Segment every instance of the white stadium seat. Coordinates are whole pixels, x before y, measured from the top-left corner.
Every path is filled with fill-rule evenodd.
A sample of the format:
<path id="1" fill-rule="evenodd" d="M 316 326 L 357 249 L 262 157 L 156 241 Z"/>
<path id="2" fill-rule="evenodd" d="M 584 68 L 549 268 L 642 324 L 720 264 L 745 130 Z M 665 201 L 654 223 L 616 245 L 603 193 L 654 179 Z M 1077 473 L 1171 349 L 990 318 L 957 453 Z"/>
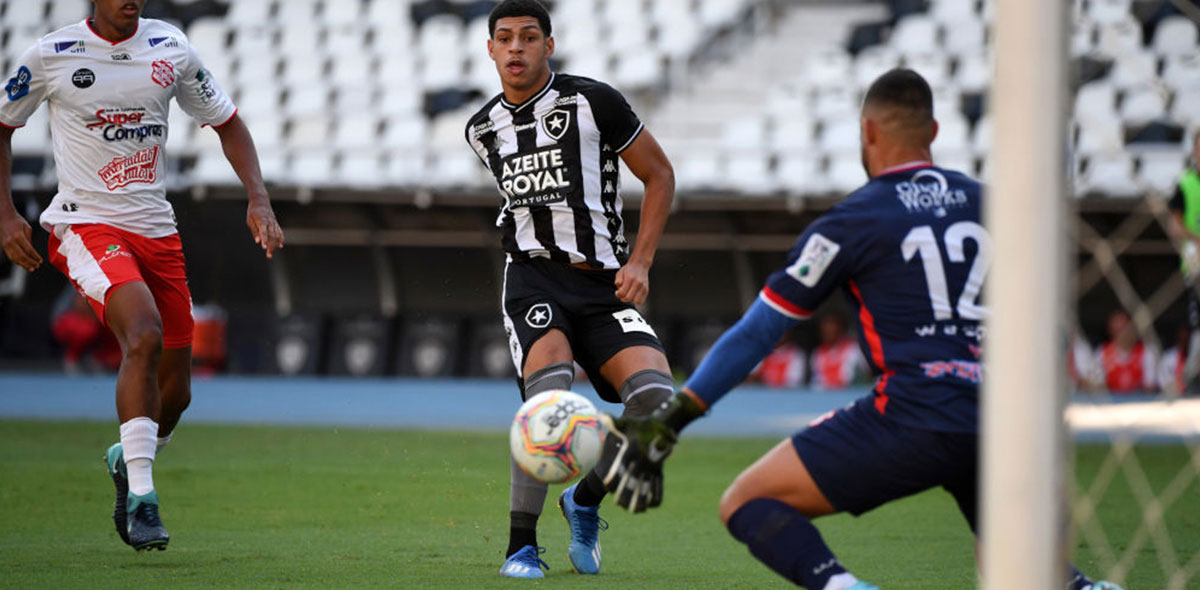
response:
<path id="1" fill-rule="evenodd" d="M 284 112 L 290 117 L 325 117 L 329 116 L 328 92 L 325 85 L 314 85 L 307 87 L 303 87 L 289 91 L 284 104 Z"/>
<path id="2" fill-rule="evenodd" d="M 1106 81 L 1101 80 L 1088 83 L 1078 89 L 1075 99 L 1074 117 L 1082 124 L 1086 125 L 1093 121 L 1116 118 L 1116 89 Z"/>
<path id="3" fill-rule="evenodd" d="M 421 26 L 417 33 L 417 41 L 420 54 L 427 57 L 439 52 L 458 51 L 462 40 L 463 32 L 462 22 L 458 17 L 453 15 L 444 14 L 432 17 Z"/>
<path id="4" fill-rule="evenodd" d="M 1133 198 L 1141 195 L 1142 191 L 1134 179 L 1133 174 L 1134 165 L 1131 157 L 1125 151 L 1117 150 L 1111 152 L 1095 154 L 1088 157 L 1083 171 L 1076 183 L 1076 194 L 1081 196 L 1096 193 L 1118 198 Z"/>
<path id="5" fill-rule="evenodd" d="M 436 188 L 456 188 L 473 187 L 482 185 L 482 174 L 485 173 L 477 157 L 462 149 L 457 148 L 439 150 L 435 153 L 425 179 L 426 183 Z"/>
<path id="6" fill-rule="evenodd" d="M 382 141 L 382 147 L 389 149 L 411 150 L 421 148 L 424 144 L 427 128 L 426 120 L 421 116 L 415 113 L 407 117 L 388 119 L 385 123 Z"/>
<path id="7" fill-rule="evenodd" d="M 660 35 L 664 28 L 668 28 L 681 21 L 694 15 L 695 13 L 692 8 L 692 0 L 653 0 L 650 4 L 650 15 L 653 19 L 660 27 Z"/>
<path id="8" fill-rule="evenodd" d="M 1174 97 L 1171 112 L 1171 117 L 1174 121 L 1178 122 L 1186 127 L 1194 127 L 1200 123 L 1200 88 L 1194 88 L 1177 92 Z"/>
<path id="9" fill-rule="evenodd" d="M 1077 126 L 1078 134 L 1075 147 L 1077 153 L 1083 156 L 1099 153 L 1105 153 L 1122 149 L 1124 142 L 1124 136 L 1122 126 L 1119 120 L 1115 118 L 1090 120 L 1086 123 L 1080 122 Z"/>
<path id="10" fill-rule="evenodd" d="M 775 122 L 771 124 L 768 144 L 771 149 L 778 154 L 793 154 L 810 151 L 816 145 L 813 130 L 813 122 L 801 111 L 792 116 L 777 118 Z"/>
<path id="11" fill-rule="evenodd" d="M 190 182 L 200 185 L 216 185 L 221 186 L 236 185 L 240 182 L 236 174 L 221 152 L 206 151 L 199 156 L 190 174 Z"/>
<path id="12" fill-rule="evenodd" d="M 331 153 L 325 150 L 304 150 L 293 154 L 288 173 L 291 184 L 303 187 L 321 187 L 333 185 L 333 158 Z"/>
<path id="13" fill-rule="evenodd" d="M 990 116 L 986 114 L 976 122 L 972 132 L 971 141 L 973 151 L 978 154 L 986 154 L 990 152 L 993 134 L 993 129 Z"/>
<path id="14" fill-rule="evenodd" d="M 1110 57 L 1117 57 L 1126 53 L 1140 51 L 1142 47 L 1142 31 L 1140 23 L 1130 17 L 1125 20 L 1099 25 L 1097 49 Z"/>
<path id="15" fill-rule="evenodd" d="M 775 177 L 777 187 L 791 194 L 820 193 L 827 191 L 827 181 L 823 172 L 820 159 L 812 154 L 801 152 L 780 156 L 777 162 Z"/>
<path id="16" fill-rule="evenodd" d="M 377 113 L 379 109 L 376 105 L 375 89 L 369 82 L 360 86 L 341 86 L 334 92 L 333 108 L 340 113 Z"/>
<path id="17" fill-rule="evenodd" d="M 763 195 L 776 190 L 775 182 L 771 174 L 769 157 L 765 152 L 754 150 L 741 150 L 726 154 L 725 163 L 724 189 L 755 195 Z"/>
<path id="18" fill-rule="evenodd" d="M 1195 91 L 1200 90 L 1200 49 L 1194 51 L 1166 58 L 1161 78 L 1165 84 L 1177 93 L 1185 91 Z"/>
<path id="19" fill-rule="evenodd" d="M 331 69 L 329 79 L 337 89 L 353 89 L 366 85 L 373 77 L 372 63 L 366 59 L 335 59 L 330 62 Z"/>
<path id="20" fill-rule="evenodd" d="M 982 22 L 980 16 L 975 9 L 975 2 L 971 0 L 933 0 L 930 4 L 929 14 L 937 20 L 947 26 L 947 31 L 953 27 L 968 23 Z"/>
<path id="21" fill-rule="evenodd" d="M 1087 18 L 1095 22 L 1103 24 L 1109 24 L 1119 22 L 1128 18 L 1130 14 L 1131 4 L 1131 0 L 1089 0 L 1087 7 L 1086 14 Z"/>
<path id="22" fill-rule="evenodd" d="M 596 51 L 576 55 L 567 61 L 562 71 L 566 73 L 602 80 L 612 78 L 611 60 L 608 53 L 597 48 Z"/>
<path id="23" fill-rule="evenodd" d="M 287 157 L 284 149 L 275 149 L 271 150 L 261 150 L 258 155 L 261 173 L 265 182 L 276 184 L 290 183 L 287 173 Z"/>
<path id="24" fill-rule="evenodd" d="M 387 184 L 387 176 L 378 151 L 374 150 L 364 150 L 344 153 L 337 169 L 336 180 L 338 184 L 355 187 L 368 188 L 377 188 Z"/>
<path id="25" fill-rule="evenodd" d="M 387 153 L 384 157 L 385 169 L 383 173 L 387 184 L 394 186 L 414 186 L 424 183 L 426 171 L 426 157 L 423 149 L 418 149 Z"/>
<path id="26" fill-rule="evenodd" d="M 950 55 L 957 55 L 965 53 L 982 51 L 985 47 L 986 35 L 986 26 L 982 21 L 975 20 L 961 22 L 952 25 L 948 24 L 944 26 L 944 35 L 943 48 Z"/>
<path id="27" fill-rule="evenodd" d="M 1155 54 L 1144 51 L 1135 51 L 1117 57 L 1110 73 L 1109 78 L 1115 87 L 1119 89 L 1128 89 L 1153 83 L 1157 81 L 1157 60 Z"/>
<path id="28" fill-rule="evenodd" d="M 621 55 L 629 51 L 635 51 L 647 45 L 650 39 L 650 24 L 641 12 L 632 12 L 619 21 L 610 21 L 607 34 L 604 40 L 610 51 L 617 55 Z"/>
<path id="29" fill-rule="evenodd" d="M 304 89 L 312 89 L 319 86 L 323 88 L 328 85 L 324 80 L 325 76 L 324 72 L 325 64 L 323 60 L 316 60 L 309 56 L 302 56 L 288 55 L 284 61 L 282 81 L 285 87 L 292 91 Z"/>
<path id="30" fill-rule="evenodd" d="M 631 89 L 648 88 L 663 82 L 663 67 L 662 56 L 653 48 L 648 46 L 639 50 L 630 51 L 622 55 L 617 59 L 614 71 L 614 82 L 618 87 Z"/>
<path id="31" fill-rule="evenodd" d="M 884 45 L 876 45 L 864 49 L 855 58 L 853 68 L 853 77 L 856 85 L 860 90 L 864 90 L 882 74 L 894 68 L 900 64 L 900 54 L 894 50 Z"/>
<path id="32" fill-rule="evenodd" d="M 324 46 L 328 54 L 337 62 L 356 62 L 367 61 L 368 56 L 362 31 L 358 29 L 333 29 L 326 34 Z"/>
<path id="33" fill-rule="evenodd" d="M 935 110 L 935 118 L 938 124 L 938 133 L 932 145 L 933 149 L 969 153 L 971 150 L 969 122 L 957 110 L 938 114 Z"/>
<path id="34" fill-rule="evenodd" d="M 1122 119 L 1127 125 L 1136 126 L 1143 125 L 1155 119 L 1166 116 L 1166 98 L 1160 89 L 1150 84 L 1127 91 L 1121 102 L 1119 110 Z"/>
<path id="35" fill-rule="evenodd" d="M 861 146 L 860 135 L 861 135 L 859 118 L 843 117 L 826 122 L 819 134 L 819 144 L 823 153 L 838 154 L 851 152 L 858 153 Z"/>
<path id="36" fill-rule="evenodd" d="M 715 187 L 720 180 L 721 158 L 714 152 L 698 150 L 691 150 L 680 155 L 682 162 L 678 165 L 676 178 L 680 189 L 692 191 L 701 190 L 709 190 Z"/>
<path id="37" fill-rule="evenodd" d="M 263 24 L 267 21 L 271 11 L 274 0 L 236 0 L 230 3 L 228 12 L 226 15 L 226 20 L 231 23 L 242 25 L 255 24 Z"/>
<path id="38" fill-rule="evenodd" d="M 851 58 L 845 50 L 837 46 L 831 46 L 817 49 L 803 58 L 801 78 L 807 86 L 820 88 L 844 86 L 846 80 L 851 77 Z"/>
<path id="39" fill-rule="evenodd" d="M 940 35 L 938 22 L 928 16 L 921 14 L 913 14 L 904 17 L 896 24 L 889 39 L 889 45 L 898 51 L 905 54 L 922 53 L 928 52 L 939 44 Z"/>
<path id="40" fill-rule="evenodd" d="M 722 134 L 722 147 L 729 151 L 746 150 L 760 148 L 765 142 L 766 128 L 763 118 L 756 116 L 744 116 L 731 119 L 725 123 Z"/>
<path id="41" fill-rule="evenodd" d="M 283 140 L 284 132 L 284 122 L 273 113 L 245 118 L 245 122 L 251 133 L 256 146 L 260 153 L 270 151 L 276 151 L 287 147 Z"/>
<path id="42" fill-rule="evenodd" d="M 201 17 L 193 21 L 189 26 L 186 32 L 190 44 L 195 47 L 205 61 L 212 61 L 207 57 L 224 53 L 229 35 L 229 27 L 226 20 L 218 17 Z"/>
<path id="43" fill-rule="evenodd" d="M 318 18 L 329 27 L 336 29 L 354 29 L 361 22 L 362 12 L 361 2 L 340 0 L 325 0 L 322 5 L 322 9 Z"/>
<path id="44" fill-rule="evenodd" d="M 45 34 L 43 19 L 46 4 L 41 0 L 9 1 L 5 15 L 4 28 L 14 31 L 40 32 Z"/>
<path id="45" fill-rule="evenodd" d="M 828 190 L 841 194 L 846 194 L 859 188 L 868 180 L 861 162 L 861 156 L 857 151 L 831 155 L 828 174 Z"/>
<path id="46" fill-rule="evenodd" d="M 1142 151 L 1138 158 L 1140 164 L 1137 179 L 1139 185 L 1148 191 L 1152 191 L 1165 196 L 1171 194 L 1185 165 L 1185 157 L 1182 150 L 1175 146 L 1167 148 Z"/>
<path id="47" fill-rule="evenodd" d="M 993 75 L 991 61 L 985 53 L 972 53 L 959 56 L 958 63 L 953 81 L 964 93 L 981 93 L 987 90 L 990 85 Z"/>
<path id="48" fill-rule="evenodd" d="M 1075 23 L 1071 31 L 1069 45 L 1069 53 L 1071 57 L 1078 57 L 1086 55 L 1092 52 L 1096 46 L 1096 29 L 1093 23 L 1085 21 Z"/>
<path id="49" fill-rule="evenodd" d="M 91 5 L 87 3 L 82 3 L 75 0 L 51 0 L 49 8 L 49 13 L 46 21 L 49 30 L 56 30 L 67 25 L 79 22 L 91 14 Z"/>
<path id="50" fill-rule="evenodd" d="M 338 118 L 333 136 L 332 147 L 337 150 L 354 151 L 363 151 L 377 146 L 379 139 L 379 120 L 369 112 L 363 113 L 348 112 Z"/>
<path id="51" fill-rule="evenodd" d="M 409 3 L 405 0 L 369 0 L 365 16 L 367 22 L 376 27 L 385 29 L 395 26 L 410 24 L 409 11 Z"/>
<path id="52" fill-rule="evenodd" d="M 1158 24 L 1153 36 L 1153 50 L 1160 56 L 1177 56 L 1195 51 L 1200 41 L 1198 37 L 1197 25 L 1188 18 L 1183 16 L 1176 15 L 1165 18 Z"/>
<path id="53" fill-rule="evenodd" d="M 386 116 L 413 116 L 418 115 L 422 105 L 423 98 L 419 92 L 410 85 L 402 87 L 383 87 L 378 102 L 378 109 L 380 114 Z"/>
<path id="54" fill-rule="evenodd" d="M 828 87 L 816 93 L 812 111 L 814 116 L 820 120 L 843 119 L 851 118 L 857 120 L 857 115 L 861 106 L 858 93 L 851 90 L 844 85 Z"/>
<path id="55" fill-rule="evenodd" d="M 935 88 L 945 85 L 950 79 L 950 72 L 949 61 L 944 53 L 932 52 L 925 53 L 908 53 L 905 58 L 905 66 L 919 73 L 927 81 L 930 86 Z"/>
<path id="56" fill-rule="evenodd" d="M 658 29 L 657 45 L 667 56 L 673 59 L 679 59 L 688 55 L 700 44 L 703 31 L 699 22 L 695 19 L 693 14 L 679 16 L 669 24 L 661 25 Z"/>
<path id="57" fill-rule="evenodd" d="M 699 13 L 703 26 L 710 28 L 718 28 L 732 22 L 749 4 L 749 0 L 697 0 L 699 4 Z"/>
<path id="58" fill-rule="evenodd" d="M 251 54 L 243 56 L 239 59 L 233 80 L 240 87 L 270 85 L 277 78 L 278 68 L 278 61 L 270 54 L 255 56 Z"/>
<path id="59" fill-rule="evenodd" d="M 328 139 L 329 125 L 326 117 L 303 117 L 292 120 L 288 136 L 287 146 L 301 150 L 318 150 L 326 147 Z"/>
<path id="60" fill-rule="evenodd" d="M 970 151 L 942 149 L 940 151 L 936 143 L 933 146 L 933 162 L 939 167 L 960 172 L 973 178 L 977 177 L 974 155 Z"/>

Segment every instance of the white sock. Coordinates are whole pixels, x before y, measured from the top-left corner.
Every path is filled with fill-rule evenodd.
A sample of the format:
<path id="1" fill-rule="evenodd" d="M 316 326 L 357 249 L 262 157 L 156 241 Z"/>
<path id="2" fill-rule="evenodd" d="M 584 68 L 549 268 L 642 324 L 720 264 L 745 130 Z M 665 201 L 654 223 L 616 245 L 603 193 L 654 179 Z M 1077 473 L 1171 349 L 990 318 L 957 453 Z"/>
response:
<path id="1" fill-rule="evenodd" d="M 161 453 L 164 448 L 171 442 L 173 436 L 173 432 L 164 437 L 158 437 L 157 440 L 155 455 Z"/>
<path id="2" fill-rule="evenodd" d="M 152 465 L 158 441 L 158 424 L 147 417 L 137 417 L 120 425 L 120 436 L 131 494 L 144 495 L 154 490 L 152 475 Z"/>
<path id="3" fill-rule="evenodd" d="M 833 575 L 829 580 L 823 590 L 844 590 L 851 587 L 858 582 L 857 578 L 848 572 Z"/>

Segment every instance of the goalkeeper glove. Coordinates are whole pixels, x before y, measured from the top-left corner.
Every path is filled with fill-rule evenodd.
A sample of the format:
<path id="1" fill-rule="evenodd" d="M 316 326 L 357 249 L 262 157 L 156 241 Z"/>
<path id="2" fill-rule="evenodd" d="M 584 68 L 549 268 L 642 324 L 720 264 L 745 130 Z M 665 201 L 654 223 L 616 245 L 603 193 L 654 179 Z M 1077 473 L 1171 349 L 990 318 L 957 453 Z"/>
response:
<path id="1" fill-rule="evenodd" d="M 671 452 L 683 427 L 704 414 L 704 410 L 693 396 L 679 391 L 649 416 L 613 418 L 605 414 L 602 419 L 608 428 L 608 436 L 615 437 L 616 444 L 606 441 L 599 471 L 603 476 L 603 482 L 608 491 L 615 494 L 618 505 L 636 513 L 661 504 L 663 493 L 662 464 Z"/>

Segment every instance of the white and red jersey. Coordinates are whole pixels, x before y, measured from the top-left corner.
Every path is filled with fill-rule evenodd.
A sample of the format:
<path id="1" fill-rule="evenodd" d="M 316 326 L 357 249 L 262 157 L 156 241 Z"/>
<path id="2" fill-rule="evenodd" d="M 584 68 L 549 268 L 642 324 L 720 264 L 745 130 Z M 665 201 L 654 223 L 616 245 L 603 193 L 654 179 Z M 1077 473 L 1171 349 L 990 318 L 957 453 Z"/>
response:
<path id="1" fill-rule="evenodd" d="M 865 369 L 865 363 L 857 342 L 850 338 L 845 338 L 830 345 L 820 345 L 812 352 L 813 378 L 812 387 L 823 390 L 844 389 L 852 384 L 856 375 L 860 370 Z"/>
<path id="2" fill-rule="evenodd" d="M 1097 356 L 1097 365 L 1103 376 L 1104 384 L 1111 393 L 1127 393 L 1152 391 L 1156 389 L 1157 356 L 1154 349 L 1139 341 L 1128 351 L 1122 351 L 1111 341 L 1104 344 L 1099 350 Z"/>
<path id="3" fill-rule="evenodd" d="M 172 25 L 153 19 L 141 19 L 134 35 L 114 43 L 99 36 L 86 20 L 46 35 L 18 59 L 12 77 L 5 85 L 6 96 L 0 102 L 0 125 L 12 128 L 21 127 L 44 100 L 48 103 L 53 146 L 59 181 L 58 193 L 40 219 L 48 231 L 58 224 L 102 223 L 154 239 L 176 233 L 173 210 L 166 198 L 165 180 L 168 109 L 171 98 L 201 124 L 219 126 L 232 118 L 237 110 L 231 100 L 213 80 L 182 32 Z"/>

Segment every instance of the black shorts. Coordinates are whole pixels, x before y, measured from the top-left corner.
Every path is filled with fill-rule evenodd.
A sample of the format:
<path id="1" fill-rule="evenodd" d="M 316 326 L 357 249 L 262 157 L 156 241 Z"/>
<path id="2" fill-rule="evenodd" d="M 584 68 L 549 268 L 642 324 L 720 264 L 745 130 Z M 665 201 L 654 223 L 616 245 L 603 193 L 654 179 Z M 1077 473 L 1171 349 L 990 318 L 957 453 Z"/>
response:
<path id="1" fill-rule="evenodd" d="M 662 351 L 663 347 L 654 331 L 632 304 L 620 301 L 615 294 L 615 270 L 586 270 L 541 258 L 533 258 L 527 261 L 512 261 L 505 266 L 503 301 L 504 323 L 517 373 L 522 376 L 525 354 L 535 342 L 551 329 L 562 330 L 570 343 L 575 361 L 583 367 L 601 398 L 612 403 L 621 403 L 616 390 L 600 376 L 599 368 L 620 351 L 633 346 L 649 346 Z"/>
<path id="2" fill-rule="evenodd" d="M 955 499 L 961 512 L 975 532 L 978 507 L 977 497 L 978 435 L 972 434 L 930 431 L 903 425 L 885 417 L 875 409 L 873 397 L 867 396 L 846 407 L 823 417 L 792 437 L 794 447 L 818 487 L 835 509 L 859 515 L 888 502 L 938 486 L 945 488 Z"/>

